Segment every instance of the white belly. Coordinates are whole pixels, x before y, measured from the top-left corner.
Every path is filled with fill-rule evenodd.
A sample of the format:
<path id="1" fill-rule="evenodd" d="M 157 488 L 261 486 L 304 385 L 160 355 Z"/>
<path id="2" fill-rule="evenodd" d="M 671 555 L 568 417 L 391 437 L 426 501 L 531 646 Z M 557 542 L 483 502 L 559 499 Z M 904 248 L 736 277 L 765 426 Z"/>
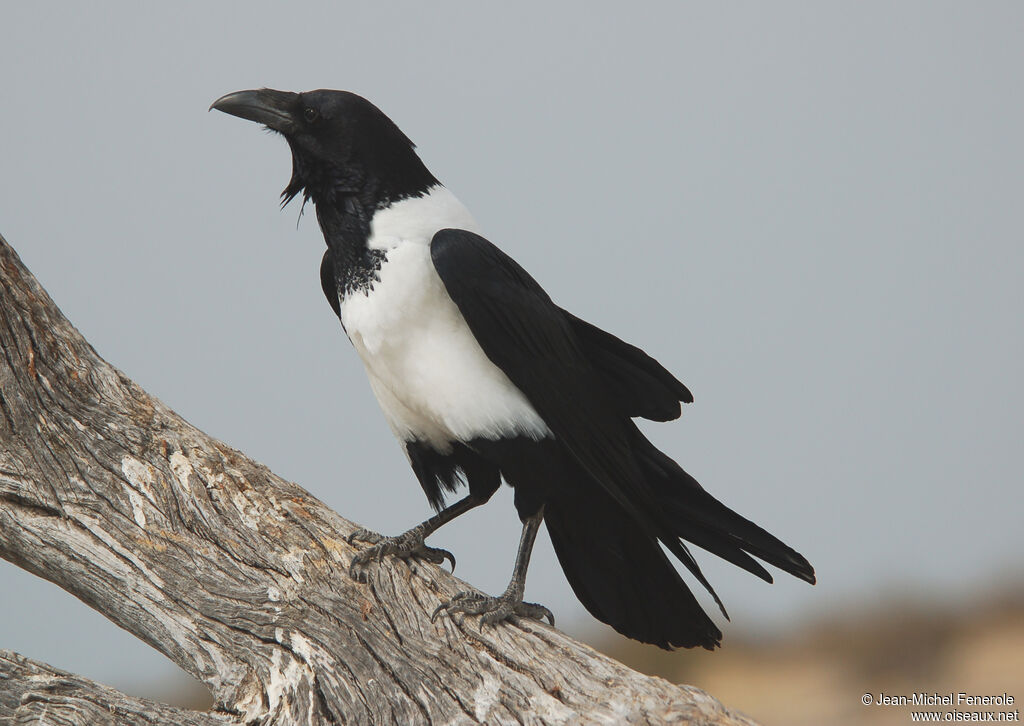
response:
<path id="1" fill-rule="evenodd" d="M 420 439 L 445 453 L 453 440 L 490 439 L 521 435 L 537 439 L 550 435 L 550 431 L 528 400 L 500 369 L 486 357 L 437 274 L 430 257 L 429 237 L 409 240 L 390 239 L 385 260 L 370 291 L 353 293 L 341 300 L 341 318 L 348 335 L 366 367 L 372 387 L 394 433 L 402 440 Z"/>

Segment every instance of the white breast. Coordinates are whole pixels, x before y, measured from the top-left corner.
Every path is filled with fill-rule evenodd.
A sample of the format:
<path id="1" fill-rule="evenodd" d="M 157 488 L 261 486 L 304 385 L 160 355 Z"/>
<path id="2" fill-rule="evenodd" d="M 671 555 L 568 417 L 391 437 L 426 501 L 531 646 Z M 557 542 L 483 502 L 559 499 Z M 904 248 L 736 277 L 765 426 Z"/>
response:
<path id="1" fill-rule="evenodd" d="M 372 388 L 394 432 L 401 439 L 427 441 L 440 451 L 449 451 L 451 441 L 523 435 L 538 439 L 550 435 L 549 429 L 523 394 L 483 352 L 437 274 L 430 256 L 430 241 L 437 230 L 450 227 L 476 231 L 476 224 L 465 208 L 449 191 L 438 185 L 428 196 L 401 201 L 374 215 L 370 247 L 387 251 L 376 282 L 368 292 L 354 292 L 341 300 L 341 318 L 350 339 L 365 364 Z"/>

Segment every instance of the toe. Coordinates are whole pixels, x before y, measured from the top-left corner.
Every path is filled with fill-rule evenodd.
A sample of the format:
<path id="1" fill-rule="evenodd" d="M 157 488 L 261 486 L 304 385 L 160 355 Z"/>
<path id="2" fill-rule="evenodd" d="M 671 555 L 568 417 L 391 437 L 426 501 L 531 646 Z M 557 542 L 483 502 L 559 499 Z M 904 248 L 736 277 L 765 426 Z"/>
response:
<path id="1" fill-rule="evenodd" d="M 350 578 L 354 580 L 359 580 L 365 566 L 366 558 L 363 553 L 358 553 L 351 559 L 348 571 Z"/>
<path id="2" fill-rule="evenodd" d="M 431 615 L 430 620 L 431 623 L 434 623 L 442 611 L 446 611 L 449 604 L 449 602 L 445 602 L 438 605 Z"/>
<path id="3" fill-rule="evenodd" d="M 455 559 L 452 553 L 444 549 L 422 546 L 409 552 L 406 557 L 414 557 L 439 565 L 447 559 L 450 563 L 454 572 Z"/>
<path id="4" fill-rule="evenodd" d="M 482 615 L 480 622 L 481 631 L 484 625 L 496 626 L 499 623 L 509 618 L 513 613 L 512 608 L 506 603 L 500 603 L 497 607 Z"/>
<path id="5" fill-rule="evenodd" d="M 478 601 L 484 599 L 479 594 L 471 592 L 466 591 L 458 593 L 449 600 L 441 603 L 433 612 L 431 616 L 431 622 L 434 622 L 439 615 L 443 612 L 452 615 L 460 612 L 464 614 L 474 614 L 473 609 Z"/>
<path id="6" fill-rule="evenodd" d="M 360 563 L 353 562 L 350 565 L 348 572 L 350 579 L 361 583 L 365 582 L 366 574 Z"/>
<path id="7" fill-rule="evenodd" d="M 378 542 L 383 538 L 380 534 L 364 528 L 360 528 L 352 532 L 346 539 L 349 544 L 353 544 L 357 542 L 361 542 L 373 544 Z"/>

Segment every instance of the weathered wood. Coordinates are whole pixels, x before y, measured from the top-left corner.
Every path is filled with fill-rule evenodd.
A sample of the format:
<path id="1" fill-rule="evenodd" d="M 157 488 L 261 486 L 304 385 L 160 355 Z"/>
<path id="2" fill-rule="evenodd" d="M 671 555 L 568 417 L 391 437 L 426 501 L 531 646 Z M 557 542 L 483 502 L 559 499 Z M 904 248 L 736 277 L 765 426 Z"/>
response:
<path id="1" fill-rule="evenodd" d="M 38 724 L 88 724 L 92 726 L 230 726 L 238 722 L 230 716 L 189 711 L 154 702 L 128 696 L 106 687 L 5 650 L 0 651 L 0 726 L 26 726 Z"/>
<path id="2" fill-rule="evenodd" d="M 345 572 L 354 550 L 343 539 L 355 527 L 299 487 L 196 429 L 100 358 L 64 317 L 8 245 L 0 237 L 0 556 L 57 584 L 160 651 L 211 688 L 218 716 L 191 716 L 180 723 L 318 724 L 323 723 L 649 723 L 752 724 L 699 690 L 641 675 L 544 625 L 526 621 L 478 630 L 477 619 L 428 618 L 438 603 L 467 586 L 438 566 L 388 561 L 370 568 L 368 585 L 355 584 Z M 97 706 L 143 717 L 140 701 L 7 654 L 0 674 L 0 718 L 37 722 L 40 704 L 60 702 L 53 723 L 88 723 Z M 164 712 L 149 709 L 152 724 Z"/>

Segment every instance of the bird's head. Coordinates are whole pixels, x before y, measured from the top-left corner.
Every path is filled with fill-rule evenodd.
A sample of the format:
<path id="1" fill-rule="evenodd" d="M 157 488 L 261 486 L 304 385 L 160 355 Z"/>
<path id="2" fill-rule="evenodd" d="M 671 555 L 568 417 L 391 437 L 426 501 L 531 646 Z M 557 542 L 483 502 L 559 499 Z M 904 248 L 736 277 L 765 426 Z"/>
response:
<path id="1" fill-rule="evenodd" d="M 344 199 L 354 197 L 372 205 L 381 205 L 406 197 L 421 194 L 437 182 L 416 154 L 414 145 L 388 117 L 369 101 L 353 93 L 333 90 L 320 90 L 298 93 L 268 89 L 232 92 L 216 100 L 210 108 L 260 123 L 285 137 L 292 151 L 293 162 L 292 177 L 282 196 L 285 204 L 301 192 L 318 205 L 342 203 Z"/>

